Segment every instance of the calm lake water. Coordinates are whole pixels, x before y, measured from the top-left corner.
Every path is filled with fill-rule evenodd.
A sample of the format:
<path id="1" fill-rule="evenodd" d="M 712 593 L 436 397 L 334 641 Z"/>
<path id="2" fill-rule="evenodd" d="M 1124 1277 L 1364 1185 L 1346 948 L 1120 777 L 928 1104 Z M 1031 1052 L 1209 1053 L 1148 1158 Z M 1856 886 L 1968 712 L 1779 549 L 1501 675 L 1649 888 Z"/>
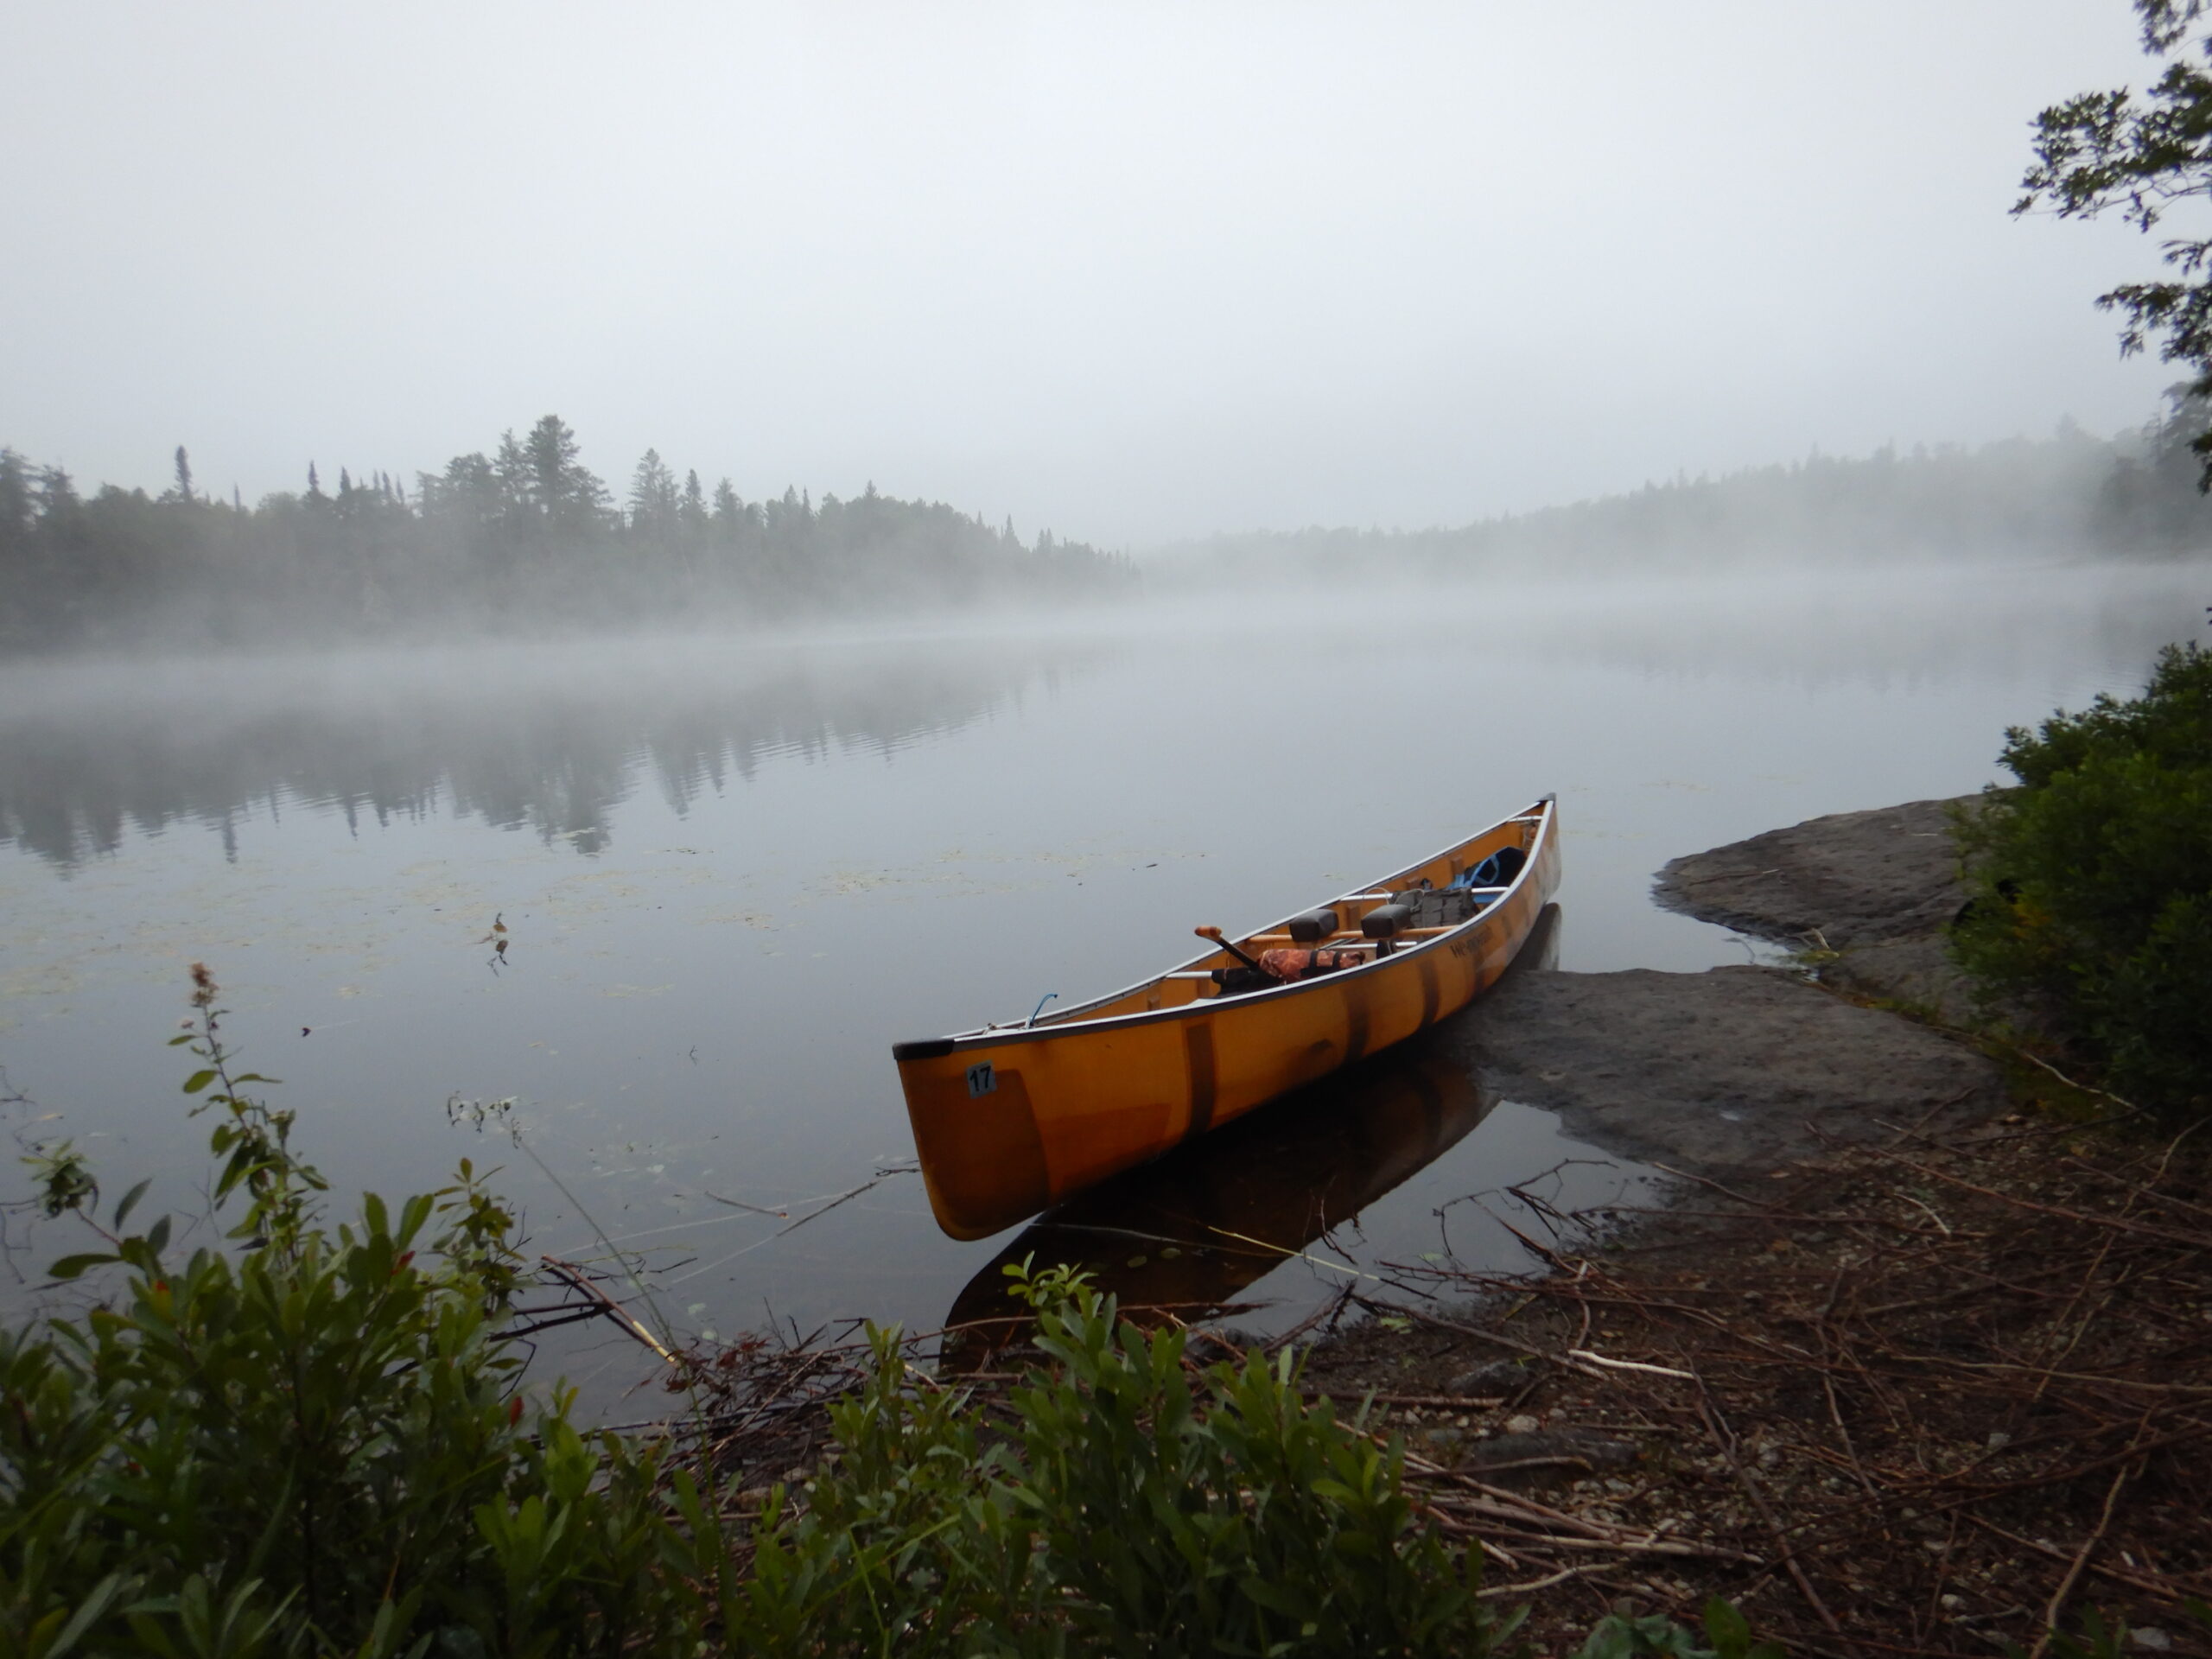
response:
<path id="1" fill-rule="evenodd" d="M 280 1077 L 304 1148 L 343 1194 L 433 1185 L 463 1156 L 502 1166 L 537 1249 L 578 1260 L 639 1251 L 666 1315 L 692 1332 L 871 1316 L 935 1328 L 1012 1241 L 957 1244 L 937 1233 L 918 1179 L 888 1046 L 1120 986 L 1189 954 L 1192 925 L 1252 925 L 1366 880 L 1556 790 L 1567 857 L 1551 949 L 1567 969 L 1697 969 L 1746 957 L 1740 941 L 1650 906 L 1649 876 L 1668 858 L 1821 813 L 1968 791 L 1993 779 L 2004 727 L 2138 684 L 2160 643 L 2202 635 L 2204 573 L 2169 567 L 1980 571 L 1278 598 L 1258 604 L 1168 605 L 1072 620 L 789 639 L 671 639 L 196 661 L 16 664 L 0 672 L 0 1049 L 22 1134 L 73 1135 L 116 1189 L 157 1171 L 156 1200 L 199 1211 L 206 1125 L 187 1120 L 174 1033 L 194 959 L 214 968 L 245 1063 Z M 1248 1327 L 1285 1329 L 1352 1274 L 1430 1252 L 1494 1267 L 1525 1259 L 1503 1226 L 1526 1181 L 1567 1207 L 1637 1192 L 1647 1173 L 1565 1139 L 1548 1115 L 1491 1100 L 1414 1045 L 1062 1221 L 1128 1295 L 1241 1300 Z M 638 1374 L 637 1354 L 595 1332 L 553 1353 L 601 1397 Z M 72 1236 L 14 1218 L 8 1238 L 18 1302 Z M 515 1103 L 480 1128 L 453 1100 Z"/>

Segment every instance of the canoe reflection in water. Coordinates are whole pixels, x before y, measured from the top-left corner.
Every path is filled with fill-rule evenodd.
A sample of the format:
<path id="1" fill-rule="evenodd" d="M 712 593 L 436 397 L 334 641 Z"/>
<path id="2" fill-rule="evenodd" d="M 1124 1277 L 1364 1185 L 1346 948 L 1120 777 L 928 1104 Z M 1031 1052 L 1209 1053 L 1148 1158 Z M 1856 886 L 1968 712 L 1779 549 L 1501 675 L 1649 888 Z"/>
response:
<path id="1" fill-rule="evenodd" d="M 1124 1313 L 1195 1320 L 1238 1313 L 1237 1296 L 1270 1273 L 1303 1257 L 1318 1291 L 1333 1291 L 1351 1270 L 1328 1248 L 1308 1249 L 1453 1147 L 1481 1122 L 1494 1104 L 1434 1033 L 1425 1033 L 1071 1198 L 1023 1230 L 968 1282 L 948 1314 L 940 1364 L 948 1370 L 976 1370 L 1027 1325 L 1027 1311 L 1008 1294 L 1005 1267 L 1032 1257 L 1036 1268 L 1062 1263 L 1088 1270 L 1096 1288 L 1118 1298 Z M 1548 905 L 1510 973 L 1554 966 L 1558 954 L 1559 907 Z"/>

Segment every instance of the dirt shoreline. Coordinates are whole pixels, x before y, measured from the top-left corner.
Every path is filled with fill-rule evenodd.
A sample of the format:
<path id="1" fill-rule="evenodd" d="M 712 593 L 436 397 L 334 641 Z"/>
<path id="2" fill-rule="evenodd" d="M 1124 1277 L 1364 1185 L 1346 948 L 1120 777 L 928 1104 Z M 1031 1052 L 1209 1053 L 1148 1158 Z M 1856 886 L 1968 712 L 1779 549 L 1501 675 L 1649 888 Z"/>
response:
<path id="1" fill-rule="evenodd" d="M 1571 1224 L 1529 1242 L 1533 1280 L 1411 1262 L 1340 1302 L 1304 1339 L 1307 1382 L 1348 1410 L 1371 1398 L 1376 1428 L 1405 1437 L 1409 1478 L 1435 1525 L 1495 1547 L 1488 1582 L 1533 1604 L 1537 1651 L 1568 1651 L 1593 1617 L 1623 1603 L 1692 1621 L 1707 1595 L 1723 1593 L 1794 1651 L 1839 1655 L 2018 1651 L 2088 1605 L 2117 1615 L 2134 1651 L 2212 1654 L 2184 1602 L 2212 1593 L 2212 1429 L 2193 1410 L 2212 1390 L 2197 1310 L 2208 1298 L 2202 1217 L 2212 1170 L 2100 1099 L 1998 1063 L 1944 1025 L 1970 1017 L 1966 987 L 1945 958 L 1942 932 L 1963 900 L 1947 823 L 1967 803 L 1929 801 L 1817 819 L 1669 863 L 1655 884 L 1660 903 L 1810 953 L 1808 969 L 1726 968 L 1700 974 L 1517 972 L 1443 1034 L 1485 1090 L 1557 1111 L 1579 1137 L 1685 1174 L 1674 1207 L 1595 1236 Z"/>

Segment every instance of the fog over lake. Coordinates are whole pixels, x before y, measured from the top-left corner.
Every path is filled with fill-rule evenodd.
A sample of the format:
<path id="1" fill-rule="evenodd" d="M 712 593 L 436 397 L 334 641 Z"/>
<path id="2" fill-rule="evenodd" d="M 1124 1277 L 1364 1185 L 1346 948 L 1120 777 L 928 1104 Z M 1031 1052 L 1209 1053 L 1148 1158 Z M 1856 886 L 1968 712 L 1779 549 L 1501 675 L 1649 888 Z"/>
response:
<path id="1" fill-rule="evenodd" d="M 1568 969 L 1694 969 L 1747 959 L 1742 942 L 1650 906 L 1649 877 L 1666 858 L 1821 813 L 1970 791 L 1993 779 L 2004 727 L 2137 684 L 2159 644 L 2202 635 L 2203 583 L 2187 566 L 2056 564 L 2034 568 L 1363 591 L 1133 605 L 1065 620 L 790 634 L 714 634 L 160 662 L 78 658 L 0 668 L 0 1054 L 10 1081 L 118 1183 L 163 1171 L 162 1202 L 195 1211 L 205 1125 L 187 1120 L 173 1033 L 195 959 L 223 982 L 232 1039 L 300 1116 L 299 1141 L 342 1192 L 421 1189 L 466 1156 L 503 1166 L 537 1250 L 600 1256 L 594 1230 L 647 1256 L 662 1306 L 694 1331 L 865 1314 L 932 1328 L 1006 1241 L 957 1244 L 938 1235 L 918 1179 L 889 1045 L 1112 988 L 1188 955 L 1194 924 L 1250 926 L 1367 880 L 1557 790 L 1566 846 L 1555 959 Z M 1435 1099 L 1414 1056 L 1335 1084 L 1338 1118 L 1420 1109 L 1442 1154 L 1334 1237 L 1363 1262 L 1440 1248 L 1437 1205 L 1586 1156 L 1542 1115 L 1505 1103 Z M 1294 1259 L 1262 1281 L 1251 1323 L 1287 1325 L 1332 1285 L 1329 1269 Z M 1510 1235 L 1460 1205 L 1445 1243 L 1471 1261 L 1516 1262 Z M 1608 1198 L 1643 1172 L 1577 1163 L 1554 1178 L 1564 1201 Z M 608 1388 L 636 1373 L 632 1354 L 602 1348 L 560 1359 Z M 12 1262 L 30 1275 L 50 1243 L 16 1230 Z M 881 1173 L 879 1183 L 787 1236 L 780 1230 Z M 453 1097 L 510 1108 L 450 1123 Z"/>

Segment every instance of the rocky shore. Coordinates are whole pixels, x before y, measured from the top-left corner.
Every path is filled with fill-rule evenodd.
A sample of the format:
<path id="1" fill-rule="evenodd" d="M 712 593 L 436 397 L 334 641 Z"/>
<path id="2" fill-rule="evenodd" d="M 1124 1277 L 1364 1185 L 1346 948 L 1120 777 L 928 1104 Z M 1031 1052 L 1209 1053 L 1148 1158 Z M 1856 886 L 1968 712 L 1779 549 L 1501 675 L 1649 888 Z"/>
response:
<path id="1" fill-rule="evenodd" d="M 1969 796 L 1820 817 L 1669 862 L 1655 880 L 1655 897 L 1667 907 L 1777 943 L 1819 960 L 1823 981 L 1940 1014 L 1962 1015 L 1971 1000 L 1966 984 L 1944 952 L 1943 931 L 1965 902 L 1950 827 L 1954 815 L 1972 811 L 1980 798 Z"/>
<path id="2" fill-rule="evenodd" d="M 1572 1134 L 1627 1155 L 1711 1175 L 1766 1170 L 1826 1147 L 1892 1135 L 1903 1126 L 1954 1127 L 2002 1109 L 2006 1096 L 1997 1068 L 1974 1048 L 1924 1025 L 1836 996 L 1822 986 L 1933 1009 L 1961 1007 L 1967 997 L 1943 951 L 1942 930 L 1964 901 L 1945 816 L 1950 803 L 1931 801 L 1821 818 L 1671 862 L 1658 874 L 1655 895 L 1671 908 L 1817 957 L 1821 982 L 1781 967 L 1727 967 L 1702 973 L 1518 971 L 1438 1035 L 1488 1092 L 1560 1113 Z"/>

